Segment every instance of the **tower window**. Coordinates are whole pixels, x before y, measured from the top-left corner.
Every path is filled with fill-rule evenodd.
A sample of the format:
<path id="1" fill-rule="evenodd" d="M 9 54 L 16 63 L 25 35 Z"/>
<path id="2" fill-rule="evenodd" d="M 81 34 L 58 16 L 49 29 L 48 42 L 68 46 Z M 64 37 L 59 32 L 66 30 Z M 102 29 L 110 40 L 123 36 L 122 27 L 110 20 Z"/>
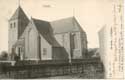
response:
<path id="1" fill-rule="evenodd" d="M 10 24 L 10 28 L 15 28 L 16 27 L 16 23 L 15 22 Z"/>
<path id="2" fill-rule="evenodd" d="M 12 26 L 12 22 L 10 25 L 10 28 L 12 28 L 13 24 Z"/>
<path id="3" fill-rule="evenodd" d="M 16 23 L 14 21 L 14 29 L 16 27 Z"/>

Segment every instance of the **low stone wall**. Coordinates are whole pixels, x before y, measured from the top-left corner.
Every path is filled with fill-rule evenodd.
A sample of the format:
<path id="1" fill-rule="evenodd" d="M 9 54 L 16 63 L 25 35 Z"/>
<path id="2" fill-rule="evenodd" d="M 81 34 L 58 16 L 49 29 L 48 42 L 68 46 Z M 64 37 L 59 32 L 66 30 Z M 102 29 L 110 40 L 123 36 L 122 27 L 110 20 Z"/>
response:
<path id="1" fill-rule="evenodd" d="M 0 73 L 0 78 L 8 78 L 21 79 L 24 78 L 22 79 L 26 78 L 24 79 L 29 78 L 44 78 L 52 76 L 56 76 L 67 75 L 74 74 L 83 73 L 87 75 L 85 76 L 88 76 L 92 74 L 103 73 L 103 67 L 101 63 L 99 62 L 85 62 L 83 63 L 75 63 L 69 64 L 71 63 L 55 64 L 41 64 L 35 65 L 37 64 L 33 65 L 18 65 L 20 64 L 13 66 L 4 66 L 6 65 L 1 66 L 2 71 Z M 99 75 L 93 77 L 95 77 L 95 78 Z"/>

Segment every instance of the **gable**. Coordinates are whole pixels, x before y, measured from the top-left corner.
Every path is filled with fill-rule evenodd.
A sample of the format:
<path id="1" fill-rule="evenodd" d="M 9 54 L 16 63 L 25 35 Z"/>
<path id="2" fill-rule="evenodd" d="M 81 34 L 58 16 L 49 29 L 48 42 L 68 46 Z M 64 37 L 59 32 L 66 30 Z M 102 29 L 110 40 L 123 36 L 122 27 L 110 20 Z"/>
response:
<path id="1" fill-rule="evenodd" d="M 55 21 L 52 21 L 51 24 L 52 28 L 54 29 L 54 33 L 62 33 L 76 31 L 83 31 L 83 30 L 77 21 L 74 17 L 70 17 L 70 18 L 63 19 Z"/>
<path id="2" fill-rule="evenodd" d="M 33 29 L 37 34 L 38 32 L 33 22 L 31 21 L 30 21 L 22 34 L 20 38 L 25 38 L 23 37 L 27 34 L 25 33 L 29 33 L 27 32 L 31 30 L 29 29 Z"/>
<path id="3" fill-rule="evenodd" d="M 49 22 L 41 20 L 35 19 L 33 19 L 34 24 L 37 30 L 40 34 L 40 35 L 44 37 L 44 38 L 51 46 L 56 47 L 60 47 L 59 43 L 57 42 L 53 34 L 53 31 Z"/>

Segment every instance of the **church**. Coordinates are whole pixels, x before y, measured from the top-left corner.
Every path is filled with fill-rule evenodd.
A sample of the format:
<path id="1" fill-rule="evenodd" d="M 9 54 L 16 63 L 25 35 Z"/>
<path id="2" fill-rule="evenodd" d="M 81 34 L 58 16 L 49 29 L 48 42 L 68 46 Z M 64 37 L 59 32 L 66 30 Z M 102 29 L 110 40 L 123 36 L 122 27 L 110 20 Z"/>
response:
<path id="1" fill-rule="evenodd" d="M 87 55 L 87 38 L 86 33 L 79 24 L 74 16 L 72 17 L 67 18 L 53 21 L 49 22 L 49 21 L 42 20 L 33 18 L 29 19 L 21 7 L 19 6 L 15 12 L 9 20 L 9 36 L 8 34 L 9 39 L 8 44 L 9 42 L 9 52 L 11 56 L 11 60 L 13 60 L 13 56 L 11 55 L 16 55 L 18 56 L 20 60 L 64 60 L 81 59 L 85 59 Z"/>

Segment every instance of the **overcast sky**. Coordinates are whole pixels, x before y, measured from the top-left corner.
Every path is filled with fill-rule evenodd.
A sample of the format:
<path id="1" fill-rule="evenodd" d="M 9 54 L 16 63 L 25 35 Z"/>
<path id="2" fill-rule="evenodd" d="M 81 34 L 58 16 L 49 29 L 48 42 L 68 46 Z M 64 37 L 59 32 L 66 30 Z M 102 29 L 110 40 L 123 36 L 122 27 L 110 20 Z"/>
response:
<path id="1" fill-rule="evenodd" d="M 31 16 L 34 18 L 36 18 L 44 20 L 51 21 L 63 18 L 69 17 L 74 15 L 84 30 L 86 31 L 87 35 L 88 43 L 88 47 L 90 48 L 99 47 L 98 33 L 97 33 L 100 28 L 105 25 L 110 26 L 112 25 L 112 21 L 113 11 L 112 4 L 113 0 L 20 0 L 20 4 L 23 9 L 28 17 L 30 18 Z M 17 8 L 19 3 L 18 0 L 0 0 L 0 52 L 4 50 L 8 50 L 8 21 Z M 46 5 L 50 5 L 52 7 L 45 7 Z M 43 6 L 44 4 L 44 8 Z M 74 11 L 74 14 L 73 13 Z"/>

